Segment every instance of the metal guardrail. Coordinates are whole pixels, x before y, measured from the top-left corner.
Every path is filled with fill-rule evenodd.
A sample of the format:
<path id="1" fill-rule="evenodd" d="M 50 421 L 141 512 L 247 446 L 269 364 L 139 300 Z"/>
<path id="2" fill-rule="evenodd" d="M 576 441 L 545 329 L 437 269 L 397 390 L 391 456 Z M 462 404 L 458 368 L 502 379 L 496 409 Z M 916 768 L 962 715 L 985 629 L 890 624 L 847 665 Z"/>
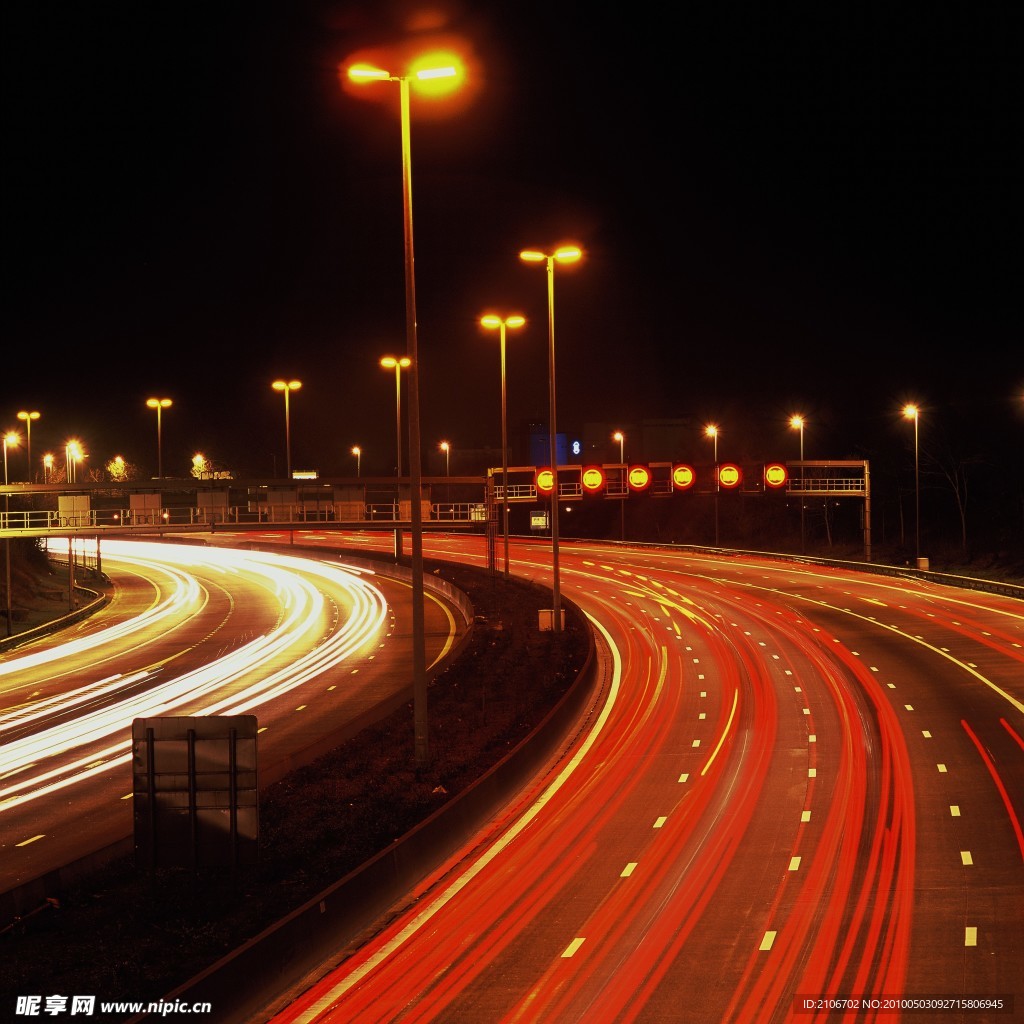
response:
<path id="1" fill-rule="evenodd" d="M 197 527 L 234 524 L 238 525 L 265 524 L 274 526 L 315 523 L 396 523 L 409 521 L 410 513 L 408 502 L 361 503 L 355 509 L 349 504 L 271 504 L 254 509 L 246 505 L 223 507 L 165 507 L 141 510 L 99 508 L 68 515 L 45 509 L 0 511 L 0 536 L 90 530 L 115 531 L 119 529 Z M 435 502 L 428 506 L 424 520 L 428 523 L 464 524 L 482 522 L 497 516 L 497 508 L 480 502 Z"/>

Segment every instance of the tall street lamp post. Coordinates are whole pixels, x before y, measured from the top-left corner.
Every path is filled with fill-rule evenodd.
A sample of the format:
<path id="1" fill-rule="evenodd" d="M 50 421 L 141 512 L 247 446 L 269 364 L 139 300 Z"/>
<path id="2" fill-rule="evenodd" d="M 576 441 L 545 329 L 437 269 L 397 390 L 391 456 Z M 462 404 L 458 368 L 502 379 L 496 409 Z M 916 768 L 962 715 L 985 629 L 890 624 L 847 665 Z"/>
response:
<path id="1" fill-rule="evenodd" d="M 298 380 L 287 381 L 280 379 L 272 382 L 272 389 L 284 393 L 285 421 L 286 443 L 286 476 L 288 480 L 292 479 L 290 429 L 290 393 L 296 391 L 302 387 L 302 382 Z"/>
<path id="2" fill-rule="evenodd" d="M 804 433 L 805 419 L 799 415 L 793 415 L 789 421 L 792 428 L 799 430 L 800 472 L 800 520 L 801 554 L 806 554 L 805 533 L 805 523 L 804 464 Z"/>
<path id="3" fill-rule="evenodd" d="M 6 630 L 8 638 L 12 635 L 13 629 L 11 578 L 11 553 L 10 538 L 5 536 L 5 583 L 6 605 Z M 8 486 L 8 448 L 17 446 L 19 438 L 15 432 L 9 432 L 3 436 L 4 483 Z M 3 525 L 5 530 L 9 528 L 9 495 L 5 492 L 5 513 Z"/>
<path id="4" fill-rule="evenodd" d="M 75 483 L 77 475 L 76 470 L 77 462 L 81 460 L 84 456 L 80 443 L 76 440 L 70 440 L 66 446 L 66 479 L 68 483 Z"/>
<path id="5" fill-rule="evenodd" d="M 401 370 L 411 367 L 411 359 L 406 356 L 400 357 L 386 356 L 381 358 L 380 365 L 386 369 L 393 369 L 395 378 L 396 414 L 396 442 L 397 448 L 396 477 L 400 479 L 402 475 L 402 443 L 401 420 Z"/>
<path id="6" fill-rule="evenodd" d="M 526 262 L 542 262 L 546 264 L 547 282 L 549 355 L 549 453 L 552 478 L 552 508 L 551 512 L 553 607 L 552 612 L 552 630 L 556 633 L 561 633 L 561 610 L 559 564 L 559 490 L 557 458 L 556 391 L 554 312 L 554 263 L 569 263 L 579 261 L 583 252 L 576 246 L 563 246 L 549 254 L 533 250 L 522 250 L 519 257 Z"/>
<path id="7" fill-rule="evenodd" d="M 357 479 L 361 474 L 361 457 L 362 451 L 359 446 L 352 446 L 351 453 L 356 457 L 357 473 Z"/>
<path id="8" fill-rule="evenodd" d="M 162 463 L 162 411 L 172 405 L 172 400 L 168 398 L 163 398 L 149 397 L 146 402 L 147 406 L 156 410 L 157 422 L 158 458 L 158 478 L 163 478 Z"/>
<path id="9" fill-rule="evenodd" d="M 705 436 L 713 440 L 713 458 L 715 470 L 714 518 L 715 534 L 715 546 L 719 547 L 719 492 L 720 488 L 719 477 L 717 449 L 719 430 L 715 424 L 710 424 L 705 427 Z"/>
<path id="10" fill-rule="evenodd" d="M 37 411 L 28 411 L 22 410 L 17 413 L 17 418 L 24 421 L 26 425 L 26 453 L 28 469 L 28 482 L 32 482 L 34 477 L 32 460 L 31 455 L 31 428 L 32 422 L 40 418 L 40 413 Z"/>
<path id="11" fill-rule="evenodd" d="M 504 564 L 504 576 L 509 578 L 509 522 L 507 409 L 506 368 L 506 330 L 510 328 L 515 329 L 523 326 L 526 322 L 523 316 L 515 314 L 503 318 L 493 313 L 482 316 L 480 324 L 487 329 L 498 329 L 500 342 L 501 396 L 502 471 L 502 505 Z"/>
<path id="12" fill-rule="evenodd" d="M 429 761 L 423 569 L 423 537 L 421 495 L 420 417 L 418 379 L 418 347 L 415 290 L 413 218 L 412 213 L 410 103 L 410 81 L 439 92 L 454 83 L 458 73 L 453 65 L 424 67 L 422 63 L 408 74 L 396 75 L 386 70 L 365 65 L 354 65 L 348 69 L 348 78 L 354 82 L 388 81 L 399 84 L 402 172 L 403 219 L 407 360 L 412 370 L 409 386 L 409 424 L 411 519 L 411 571 L 413 622 L 414 756 L 417 767 L 425 767 Z"/>
<path id="13" fill-rule="evenodd" d="M 914 462 L 915 484 L 915 565 L 921 569 L 920 534 L 920 497 L 919 474 L 919 420 L 920 414 L 919 407 L 914 404 L 907 404 L 903 410 L 903 416 L 914 421 Z"/>
<path id="14" fill-rule="evenodd" d="M 44 478 L 44 483 L 48 483 L 51 481 L 53 468 L 54 456 L 50 453 L 46 453 L 43 458 Z"/>
<path id="15" fill-rule="evenodd" d="M 620 453 L 620 463 L 623 467 L 623 471 L 625 474 L 624 445 L 624 440 L 625 434 L 621 431 L 617 431 L 611 436 L 619 443 Z M 620 503 L 620 540 L 624 542 L 624 513 L 626 497 L 626 493 L 624 491 Z"/>
<path id="16" fill-rule="evenodd" d="M 451 446 L 449 441 L 442 440 L 439 445 L 440 450 L 444 452 L 445 456 L 446 474 L 446 502 L 451 503 L 450 490 L 450 452 Z"/>

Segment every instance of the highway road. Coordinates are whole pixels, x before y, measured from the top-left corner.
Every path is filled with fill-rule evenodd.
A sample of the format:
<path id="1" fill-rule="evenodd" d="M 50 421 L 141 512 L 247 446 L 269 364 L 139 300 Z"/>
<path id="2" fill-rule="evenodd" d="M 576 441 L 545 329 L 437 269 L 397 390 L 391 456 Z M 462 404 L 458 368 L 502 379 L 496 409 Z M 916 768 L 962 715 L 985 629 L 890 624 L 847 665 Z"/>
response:
<path id="1" fill-rule="evenodd" d="M 1021 601 L 922 581 L 777 560 L 562 541 L 562 593 L 587 612 L 599 637 L 600 694 L 582 731 L 542 777 L 442 870 L 427 878 L 370 940 L 331 953 L 318 980 L 282 996 L 261 1016 L 277 1024 L 374 1021 L 499 1022 L 637 1021 L 706 1024 L 729 1022 L 914 1020 L 1003 1021 L 1024 1014 L 1024 607 Z M 512 550 L 513 573 L 550 584 L 550 545 L 517 540 Z M 427 536 L 425 555 L 483 563 L 479 538 Z M 334 542 L 371 547 L 383 542 L 361 533 Z M 333 541 L 327 534 L 305 540 L 319 546 Z"/>
<path id="2" fill-rule="evenodd" d="M 344 565 L 338 559 L 240 551 L 196 545 L 103 540 L 103 568 L 116 583 L 110 606 L 69 628 L 0 655 L 0 892 L 5 892 L 132 835 L 131 727 L 134 719 L 199 714 L 257 714 L 261 779 L 410 686 L 411 608 L 409 585 Z M 425 610 L 428 664 L 445 655 L 465 626 L 444 603 L 431 597 Z"/>

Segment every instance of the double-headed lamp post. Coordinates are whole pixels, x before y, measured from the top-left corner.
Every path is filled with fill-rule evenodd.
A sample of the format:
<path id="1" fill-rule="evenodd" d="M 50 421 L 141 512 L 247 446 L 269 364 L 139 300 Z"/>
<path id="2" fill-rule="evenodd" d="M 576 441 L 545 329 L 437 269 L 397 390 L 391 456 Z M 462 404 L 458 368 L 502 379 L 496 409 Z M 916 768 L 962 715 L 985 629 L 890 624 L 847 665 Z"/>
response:
<path id="1" fill-rule="evenodd" d="M 720 486 L 719 481 L 717 447 L 719 432 L 719 428 L 714 424 L 708 424 L 705 428 L 705 436 L 713 440 L 713 458 L 715 469 L 715 491 L 714 514 L 715 536 L 715 546 L 719 547 L 719 513 L 718 502 Z"/>
<path id="2" fill-rule="evenodd" d="M 522 315 L 514 314 L 504 317 L 494 314 L 485 314 L 479 322 L 486 329 L 499 331 L 500 351 L 501 389 L 502 477 L 502 505 L 504 564 L 504 574 L 507 579 L 510 571 L 509 562 L 509 525 L 507 403 L 506 372 L 506 332 L 508 328 L 516 329 L 522 327 L 526 321 Z"/>
<path id="3" fill-rule="evenodd" d="M 614 440 L 618 442 L 620 450 L 620 463 L 623 467 L 623 471 L 625 474 L 624 444 L 625 436 L 622 431 L 616 431 L 612 436 Z M 624 542 L 624 513 L 626 497 L 626 493 L 623 493 L 620 505 L 620 540 Z"/>
<path id="4" fill-rule="evenodd" d="M 915 564 L 920 568 L 920 497 L 919 474 L 919 424 L 920 410 L 916 404 L 906 404 L 903 409 L 903 416 L 914 421 L 914 461 L 915 483 Z"/>
<path id="5" fill-rule="evenodd" d="M 425 767 L 429 761 L 425 632 L 421 490 L 420 418 L 418 380 L 418 352 L 415 286 L 411 172 L 410 82 L 437 94 L 455 86 L 460 75 L 453 63 L 428 63 L 428 58 L 416 62 L 406 74 L 397 75 L 387 70 L 362 64 L 354 64 L 347 69 L 348 79 L 354 82 L 390 82 L 399 84 L 400 101 L 406 333 L 408 365 L 412 367 L 409 389 L 409 426 L 411 517 L 411 575 L 413 614 L 414 755 L 417 767 Z"/>
<path id="6" fill-rule="evenodd" d="M 561 246 L 551 254 L 533 250 L 522 250 L 519 257 L 525 262 L 544 263 L 546 267 L 547 279 L 549 382 L 549 451 L 552 486 L 551 532 L 552 540 L 552 590 L 553 594 L 552 629 L 555 633 L 561 633 L 561 601 L 560 597 L 558 516 L 559 489 L 557 461 L 556 386 L 554 312 L 554 265 L 577 262 L 582 256 L 582 250 L 575 246 Z"/>
<path id="7" fill-rule="evenodd" d="M 30 411 L 22 410 L 17 413 L 17 418 L 25 422 L 26 426 L 26 453 L 28 469 L 28 482 L 32 483 L 33 477 L 33 470 L 31 454 L 31 430 L 32 422 L 39 419 L 41 414 L 37 411 Z"/>
<path id="8" fill-rule="evenodd" d="M 396 439 L 397 449 L 396 476 L 400 479 L 402 475 L 402 443 L 401 420 L 401 370 L 410 368 L 412 361 L 408 356 L 398 357 L 390 356 L 381 357 L 380 364 L 382 368 L 394 370 L 396 405 Z"/>
<path id="9" fill-rule="evenodd" d="M 804 483 L 804 433 L 805 419 L 800 415 L 793 415 L 789 422 L 790 427 L 799 431 L 800 471 L 800 520 L 801 554 L 806 554 L 805 533 L 805 506 Z"/>
<path id="10" fill-rule="evenodd" d="M 302 387 L 302 382 L 294 379 L 289 381 L 279 379 L 272 382 L 272 388 L 284 394 L 286 442 L 286 476 L 288 480 L 292 480 L 290 429 L 290 393 L 296 391 Z"/>
<path id="11" fill-rule="evenodd" d="M 172 405 L 172 400 L 169 398 L 163 398 L 149 397 L 146 402 L 147 406 L 156 410 L 157 422 L 158 458 L 158 478 L 163 478 L 162 461 L 162 411 Z"/>

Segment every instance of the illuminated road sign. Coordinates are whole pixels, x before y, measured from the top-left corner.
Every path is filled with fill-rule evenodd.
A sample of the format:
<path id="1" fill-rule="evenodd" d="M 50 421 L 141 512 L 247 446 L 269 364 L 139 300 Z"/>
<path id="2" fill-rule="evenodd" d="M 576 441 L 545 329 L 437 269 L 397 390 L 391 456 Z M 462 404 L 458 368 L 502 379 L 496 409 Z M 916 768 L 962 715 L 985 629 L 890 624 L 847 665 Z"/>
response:
<path id="1" fill-rule="evenodd" d="M 693 485 L 696 479 L 694 470 L 691 466 L 683 464 L 673 466 L 672 475 L 673 486 L 680 491 L 687 489 Z"/>
<path id="2" fill-rule="evenodd" d="M 627 480 L 629 488 L 634 491 L 641 491 L 646 489 L 651 483 L 651 473 L 647 466 L 640 465 L 629 467 Z"/>
<path id="3" fill-rule="evenodd" d="M 780 488 L 784 486 L 788 479 L 788 473 L 785 465 L 777 463 L 765 464 L 764 473 L 764 478 L 766 486 L 773 488 Z"/>
<path id="4" fill-rule="evenodd" d="M 729 463 L 725 463 L 720 466 L 718 472 L 718 478 L 719 484 L 722 488 L 731 489 L 738 487 L 742 480 L 742 472 L 739 466 Z"/>
<path id="5" fill-rule="evenodd" d="M 583 469 L 581 481 L 583 489 L 586 493 L 593 494 L 599 492 L 605 485 L 605 475 L 603 470 L 597 466 L 591 466 Z"/>
<path id="6" fill-rule="evenodd" d="M 549 468 L 541 468 L 537 470 L 535 482 L 539 493 L 545 495 L 551 495 L 554 488 L 554 472 Z"/>

